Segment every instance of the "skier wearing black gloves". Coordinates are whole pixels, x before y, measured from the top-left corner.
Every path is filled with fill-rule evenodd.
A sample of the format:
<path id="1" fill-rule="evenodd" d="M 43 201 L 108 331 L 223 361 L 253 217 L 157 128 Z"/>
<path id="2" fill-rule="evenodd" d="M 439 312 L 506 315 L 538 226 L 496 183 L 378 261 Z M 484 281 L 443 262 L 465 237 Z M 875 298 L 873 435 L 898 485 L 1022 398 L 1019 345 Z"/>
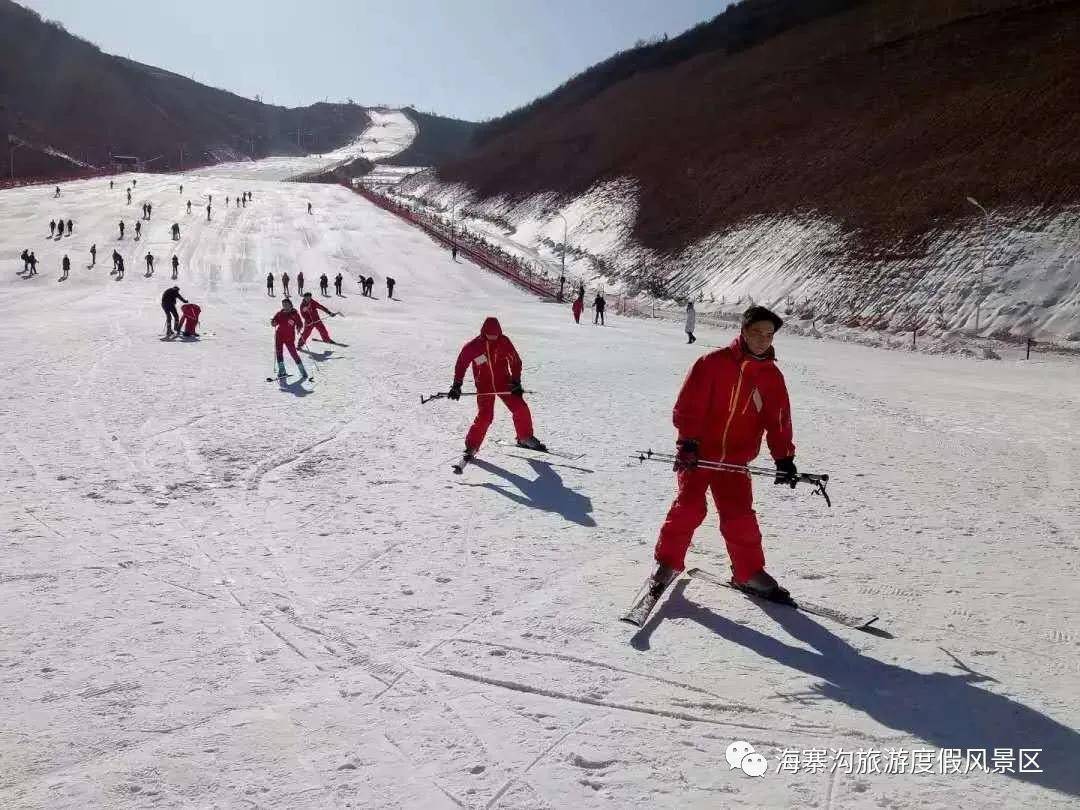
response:
<path id="1" fill-rule="evenodd" d="M 174 322 L 175 324 L 175 333 L 178 334 L 180 330 L 179 326 L 180 320 L 179 314 L 176 309 L 176 303 L 178 299 L 186 304 L 188 301 L 181 295 L 179 286 L 173 286 L 164 292 L 161 299 L 161 306 L 165 313 L 167 330 L 166 337 L 174 337 Z"/>

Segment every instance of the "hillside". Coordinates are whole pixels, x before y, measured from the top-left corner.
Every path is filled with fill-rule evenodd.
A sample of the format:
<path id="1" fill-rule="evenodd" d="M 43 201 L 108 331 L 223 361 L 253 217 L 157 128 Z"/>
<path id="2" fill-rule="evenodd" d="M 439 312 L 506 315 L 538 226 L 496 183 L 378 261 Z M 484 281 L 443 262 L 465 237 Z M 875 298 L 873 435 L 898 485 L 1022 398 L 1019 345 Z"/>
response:
<path id="1" fill-rule="evenodd" d="M 622 246 L 641 251 L 640 261 L 594 252 L 591 269 L 661 296 L 694 294 L 804 300 L 880 317 L 915 307 L 924 322 L 933 314 L 956 326 L 972 326 L 984 217 L 965 200 L 971 195 L 991 212 L 986 299 L 1017 287 L 1009 274 L 1035 260 L 1050 276 L 1046 289 L 1025 290 L 1023 299 L 1003 299 L 994 330 L 1026 329 L 1051 322 L 1062 335 L 1080 328 L 1075 263 L 1068 265 L 1068 223 L 1054 220 L 1076 202 L 1080 162 L 1074 139 L 1080 120 L 1080 3 L 1045 0 L 876 0 L 860 3 L 805 4 L 794 0 L 750 0 L 685 36 L 616 56 L 520 111 L 482 127 L 468 156 L 437 168 L 442 190 L 466 191 L 472 210 L 516 224 L 538 208 L 515 212 L 512 204 L 541 199 L 567 207 L 589 194 L 593 207 L 619 208 L 627 231 Z M 779 277 L 756 283 L 755 265 L 775 265 L 783 253 Z M 782 222 L 788 232 L 783 244 L 768 240 L 768 224 Z M 409 193 L 439 196 L 429 179 L 417 179 Z M 1067 240 L 1060 246 L 1035 245 L 1031 233 Z M 705 251 L 706 244 L 734 240 L 740 247 Z M 935 288 L 914 300 L 904 296 L 919 284 Z M 791 230 L 814 234 L 793 250 Z M 756 226 L 752 249 L 743 237 Z M 777 19 L 803 20 L 784 29 Z M 571 236 L 571 247 L 592 250 Z M 822 13 L 809 19 L 808 5 Z"/>
<path id="2" fill-rule="evenodd" d="M 370 118 L 362 106 L 324 103 L 292 109 L 265 104 L 198 83 L 176 74 L 106 53 L 10 0 L 0 0 L 0 97 L 4 108 L 0 115 L 0 140 L 17 144 L 14 163 L 15 177 L 65 173 L 81 164 L 106 166 L 110 154 L 129 155 L 148 161 L 151 169 L 175 169 L 252 156 L 307 154 L 332 150 L 350 141 L 368 125 Z"/>
<path id="3" fill-rule="evenodd" d="M 409 147 L 400 153 L 381 162 L 388 164 L 402 166 L 431 166 L 441 164 L 458 158 L 465 154 L 471 146 L 473 138 L 478 126 L 475 122 L 465 121 L 417 111 L 411 108 L 406 108 L 402 111 L 413 121 L 418 134 Z"/>

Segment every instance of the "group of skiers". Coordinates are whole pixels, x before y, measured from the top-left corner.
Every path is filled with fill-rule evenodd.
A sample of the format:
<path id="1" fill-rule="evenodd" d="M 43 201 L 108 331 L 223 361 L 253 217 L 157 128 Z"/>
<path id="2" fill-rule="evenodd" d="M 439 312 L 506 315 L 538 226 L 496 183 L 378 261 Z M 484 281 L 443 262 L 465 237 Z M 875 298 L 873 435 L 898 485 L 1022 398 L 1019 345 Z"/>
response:
<path id="1" fill-rule="evenodd" d="M 54 238 L 58 240 L 65 235 L 65 220 L 62 218 L 58 220 L 50 220 L 49 226 L 50 232 L 50 238 Z M 66 235 L 71 237 L 73 230 L 73 222 L 70 218 L 66 220 Z"/>
<path id="2" fill-rule="evenodd" d="M 280 280 L 284 297 L 289 299 L 291 276 L 286 272 L 282 272 Z M 308 295 L 311 293 L 305 293 L 305 277 L 301 270 L 295 278 L 296 290 L 299 295 Z M 319 279 L 320 292 L 325 297 L 329 295 L 330 278 L 324 272 Z M 273 273 L 268 273 L 266 277 L 266 285 L 267 295 L 271 297 L 275 296 L 275 286 L 276 280 Z M 361 276 L 360 281 L 362 287 L 363 295 L 369 296 L 375 279 Z M 343 297 L 342 287 L 344 279 L 343 274 L 339 273 L 334 278 L 333 282 L 336 296 Z M 389 298 L 393 298 L 393 289 L 396 282 L 392 277 L 386 279 Z"/>
<path id="3" fill-rule="evenodd" d="M 196 330 L 201 312 L 201 308 L 196 304 L 190 302 L 181 295 L 179 286 L 173 286 L 164 292 L 161 299 L 161 306 L 166 316 L 166 339 L 171 339 L 178 336 L 191 337 L 198 337 Z M 176 311 L 177 300 L 184 302 L 180 315 Z"/>
<path id="4" fill-rule="evenodd" d="M 283 299 L 281 309 L 272 317 L 270 324 L 275 328 L 275 354 L 278 378 L 283 379 L 287 376 L 284 364 L 284 350 L 287 350 L 297 366 L 301 381 L 309 377 L 297 350 L 302 349 L 313 331 L 317 331 L 322 341 L 328 343 L 334 343 L 321 317 L 321 311 L 335 318 L 339 313 L 329 309 L 314 299 L 311 292 L 304 292 L 298 312 L 294 307 L 290 298 Z M 295 342 L 298 331 L 300 335 L 299 343 Z"/>

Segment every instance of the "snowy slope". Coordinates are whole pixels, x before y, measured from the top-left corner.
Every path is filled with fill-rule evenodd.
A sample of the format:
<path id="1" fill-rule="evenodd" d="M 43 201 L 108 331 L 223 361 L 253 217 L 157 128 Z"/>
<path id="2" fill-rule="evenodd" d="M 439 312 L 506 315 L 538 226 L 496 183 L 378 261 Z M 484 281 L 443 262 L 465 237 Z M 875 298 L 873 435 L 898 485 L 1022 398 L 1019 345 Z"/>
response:
<path id="1" fill-rule="evenodd" d="M 243 161 L 223 163 L 193 171 L 190 176 L 260 180 L 283 180 L 327 168 L 362 156 L 374 161 L 386 158 L 405 150 L 415 137 L 417 131 L 411 120 L 400 110 L 368 110 L 372 124 L 354 141 L 336 150 L 321 154 L 267 158 L 256 161 Z"/>
<path id="2" fill-rule="evenodd" d="M 1077 365 L 1055 359 L 1009 364 L 892 353 L 781 334 L 777 347 L 792 394 L 801 468 L 833 474 L 833 509 L 813 496 L 758 482 L 758 504 L 771 570 L 797 594 L 860 611 L 876 610 L 893 640 L 862 634 L 696 582 L 680 584 L 641 634 L 615 620 L 641 582 L 673 485 L 668 468 L 625 460 L 636 446 L 671 447 L 670 404 L 690 362 L 732 335 L 705 327 L 690 348 L 676 325 L 611 318 L 608 327 L 573 326 L 567 308 L 543 303 L 448 255 L 416 231 L 339 187 L 197 177 L 140 176 L 132 207 L 102 179 L 67 185 L 59 201 L 41 187 L 0 192 L 5 432 L 0 467 L 0 661 L 4 690 L 0 743 L 2 808 L 166 807 L 357 808 L 1075 807 L 1080 791 L 1078 590 L 1080 384 Z M 522 354 L 538 434 L 553 446 L 587 453 L 580 461 L 529 458 L 488 441 L 481 462 L 459 478 L 448 474 L 472 415 L 471 402 L 419 404 L 418 395 L 447 388 L 458 347 L 496 313 Z M 270 385 L 272 299 L 264 291 L 264 275 L 303 270 L 312 289 L 319 273 L 345 273 L 347 297 L 330 301 L 346 315 L 328 322 L 341 347 L 315 343 L 314 386 Z M 1044 774 L 916 774 L 776 773 L 782 749 L 920 750 L 1041 747 Z M 204 308 L 201 342 L 160 342 L 166 271 L 145 279 L 140 258 L 148 246 L 167 267 L 171 222 L 181 223 L 181 291 Z M 728 768 L 724 753 L 734 739 L 749 740 L 771 765 L 761 780 Z M 723 573 L 726 556 L 711 517 L 698 533 L 690 563 Z M 146 241 L 117 243 L 115 226 L 145 199 L 155 203 Z M 184 215 L 183 200 L 254 191 L 247 208 Z M 75 236 L 49 243 L 46 220 L 62 213 L 76 221 Z M 36 249 L 42 275 L 26 281 L 15 274 L 22 247 Z M 120 245 L 129 275 L 110 280 L 108 254 Z M 375 300 L 358 296 L 358 275 L 375 276 Z M 63 250 L 75 264 L 70 281 L 56 283 Z M 513 435 L 501 409 L 488 439 Z M 99 267 L 84 269 L 89 242 L 98 243 Z M 396 301 L 385 300 L 385 275 L 397 278 Z"/>
<path id="3" fill-rule="evenodd" d="M 897 331 L 908 331 L 914 321 L 938 334 L 974 331 L 983 254 L 986 250 L 978 334 L 989 336 L 1028 336 L 1080 348 L 1080 212 L 1071 209 L 1048 213 L 1041 209 L 992 212 L 989 228 L 975 208 L 969 226 L 932 233 L 926 240 L 925 254 L 917 259 L 866 261 L 850 245 L 851 235 L 838 223 L 821 217 L 762 217 L 689 246 L 675 255 L 661 255 L 638 244 L 632 234 L 637 212 L 637 185 L 629 178 L 600 185 L 570 201 L 542 195 L 523 200 L 479 199 L 465 186 L 441 183 L 429 172 L 409 178 L 394 190 L 402 197 L 446 214 L 456 206 L 464 227 L 528 260 L 545 263 L 557 275 L 565 221 L 547 212 L 552 207 L 567 218 L 567 274 L 616 293 L 626 292 L 677 311 L 687 297 L 700 301 L 705 312 L 740 313 L 750 299 L 780 308 L 813 309 L 819 319 L 830 314 L 842 323 L 852 317 L 878 321 Z M 511 225 L 511 232 L 492 220 Z"/>

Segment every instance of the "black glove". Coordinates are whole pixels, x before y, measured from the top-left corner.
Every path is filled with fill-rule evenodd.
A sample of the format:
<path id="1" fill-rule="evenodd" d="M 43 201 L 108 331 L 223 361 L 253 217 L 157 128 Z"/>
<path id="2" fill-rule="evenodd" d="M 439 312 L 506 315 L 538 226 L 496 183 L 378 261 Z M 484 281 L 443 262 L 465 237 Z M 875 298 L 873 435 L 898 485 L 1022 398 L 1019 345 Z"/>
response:
<path id="1" fill-rule="evenodd" d="M 452 385 L 447 395 L 450 400 L 456 401 L 460 399 L 462 383 L 459 381 L 455 381 Z"/>
<path id="2" fill-rule="evenodd" d="M 524 389 L 520 380 L 519 379 L 515 379 L 510 381 L 510 385 L 509 390 L 510 394 L 520 396 L 524 395 Z"/>
<path id="3" fill-rule="evenodd" d="M 775 464 L 777 472 L 774 484 L 788 484 L 792 489 L 796 489 L 798 471 L 794 462 L 794 457 L 786 458 L 775 460 Z"/>
<path id="4" fill-rule="evenodd" d="M 677 472 L 686 469 L 692 469 L 696 467 L 699 459 L 698 454 L 699 444 L 697 440 L 693 439 L 684 439 L 676 443 L 678 450 L 677 449 L 676 459 L 673 465 L 673 470 Z"/>

